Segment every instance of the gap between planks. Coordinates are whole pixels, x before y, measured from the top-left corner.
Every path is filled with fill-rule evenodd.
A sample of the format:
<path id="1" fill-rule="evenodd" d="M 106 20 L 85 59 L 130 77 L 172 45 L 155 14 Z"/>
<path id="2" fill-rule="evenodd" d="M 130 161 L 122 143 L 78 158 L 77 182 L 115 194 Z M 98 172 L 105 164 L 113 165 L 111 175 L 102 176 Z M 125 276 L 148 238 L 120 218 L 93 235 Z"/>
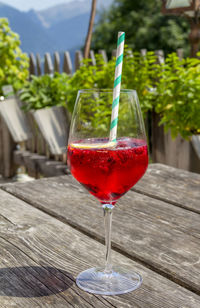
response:
<path id="1" fill-rule="evenodd" d="M 166 202 L 174 206 L 181 208 L 190 212 L 193 212 L 200 215 L 200 211 L 197 210 L 193 208 L 191 209 L 186 206 L 176 202 L 174 202 L 171 200 L 166 199 L 158 196 L 156 196 L 150 193 L 141 191 L 140 189 L 136 188 L 132 187 L 134 188 L 131 188 L 132 191 L 145 196 L 149 197 L 149 198 L 158 200 L 164 202 Z"/>
<path id="2" fill-rule="evenodd" d="M 200 290 L 196 289 L 196 288 L 189 285 L 189 283 L 184 282 L 168 273 L 165 272 L 153 265 L 146 262 L 141 258 L 136 255 L 133 255 L 123 250 L 116 244 L 112 242 L 112 250 L 117 252 L 126 257 L 153 271 L 169 280 L 174 282 L 180 286 L 198 295 L 200 295 Z M 32 202 L 25 197 L 25 198 L 19 196 L 13 192 L 12 193 L 8 191 L 2 185 L 0 188 L 1 189 L 5 191 L 11 195 L 25 202 L 29 205 L 40 210 L 42 212 L 56 219 L 82 233 L 92 239 L 95 240 L 100 243 L 103 244 L 105 243 L 104 239 L 98 236 L 94 233 L 79 225 L 70 221 L 69 221 L 65 218 L 64 217 L 54 213 L 50 210 L 47 210 L 43 208 L 39 205 Z M 160 200 L 161 199 L 155 198 L 151 197 L 153 196 L 147 196 L 149 197 Z M 143 193 L 143 195 L 147 195 L 145 194 Z M 171 204 L 175 206 L 177 205 Z M 138 193 L 142 194 L 141 192 Z M 187 210 L 189 210 L 188 207 Z"/>

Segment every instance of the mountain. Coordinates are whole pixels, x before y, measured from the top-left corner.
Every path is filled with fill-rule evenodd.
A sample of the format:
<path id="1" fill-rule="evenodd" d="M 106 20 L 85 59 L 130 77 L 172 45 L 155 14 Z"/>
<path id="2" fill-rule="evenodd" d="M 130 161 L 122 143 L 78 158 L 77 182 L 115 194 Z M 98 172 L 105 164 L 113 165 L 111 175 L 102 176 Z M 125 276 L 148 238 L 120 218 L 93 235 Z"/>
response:
<path id="1" fill-rule="evenodd" d="M 39 52 L 42 54 L 49 50 L 54 42 L 55 44 L 54 38 L 50 37 L 48 33 L 41 23 L 35 12 L 30 11 L 27 13 L 22 12 L 15 9 L 10 6 L 0 3 L 0 17 L 4 17 L 8 18 L 12 30 L 20 35 L 21 42 L 22 42 L 22 50 L 28 53 L 32 52 L 34 53 Z"/>
<path id="2" fill-rule="evenodd" d="M 73 52 L 77 49 L 79 49 L 83 46 L 87 32 L 89 21 L 91 6 L 91 0 L 73 0 L 73 1 L 59 5 L 40 11 L 31 10 L 27 12 L 22 12 L 10 6 L 0 2 L 0 17 L 5 17 L 9 19 L 10 25 L 12 30 L 20 35 L 22 50 L 27 53 L 33 52 L 34 54 L 39 53 L 42 57 L 45 52 L 63 51 L 68 50 Z M 110 5 L 113 0 L 101 0 L 97 1 L 98 5 L 97 9 Z"/>
<path id="3" fill-rule="evenodd" d="M 89 15 L 88 13 L 84 13 L 69 19 L 61 21 L 62 22 L 57 23 L 49 28 L 48 32 L 51 36 L 52 37 L 56 37 L 57 39 L 57 43 L 56 47 L 60 50 L 62 51 L 68 49 L 77 48 L 77 49 L 84 44 L 84 42 L 87 32 L 89 21 Z"/>
<path id="4" fill-rule="evenodd" d="M 81 15 L 85 13 L 89 13 L 91 9 L 91 5 L 92 1 L 90 0 L 73 0 L 73 1 L 66 3 L 60 4 L 41 11 L 37 11 L 46 26 L 49 27 L 53 25 L 61 22 L 64 20 L 68 19 L 72 19 L 73 17 Z M 99 0 L 101 1 L 97 1 L 97 12 L 103 8 L 110 6 L 113 1 L 114 0 Z"/>
<path id="5" fill-rule="evenodd" d="M 90 7 L 88 5 L 88 0 L 83 2 L 78 0 L 79 1 L 75 1 L 67 3 L 60 4 L 38 12 L 45 24 L 49 27 L 53 25 L 61 22 L 68 19 L 81 15 L 90 11 Z"/>

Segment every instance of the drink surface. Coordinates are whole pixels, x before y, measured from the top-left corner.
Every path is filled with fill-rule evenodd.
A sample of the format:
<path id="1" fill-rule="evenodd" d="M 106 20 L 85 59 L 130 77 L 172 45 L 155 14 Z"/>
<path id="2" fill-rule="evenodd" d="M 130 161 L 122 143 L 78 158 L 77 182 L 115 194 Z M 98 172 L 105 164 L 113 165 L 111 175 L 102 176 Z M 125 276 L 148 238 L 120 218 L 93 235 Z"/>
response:
<path id="1" fill-rule="evenodd" d="M 68 146 L 68 163 L 72 175 L 93 195 L 103 203 L 111 203 L 113 204 L 133 186 L 142 177 L 146 170 L 148 163 L 148 154 L 146 141 L 132 138 L 122 138 L 117 140 L 117 143 L 110 143 L 105 139 L 93 139 L 81 140 Z"/>

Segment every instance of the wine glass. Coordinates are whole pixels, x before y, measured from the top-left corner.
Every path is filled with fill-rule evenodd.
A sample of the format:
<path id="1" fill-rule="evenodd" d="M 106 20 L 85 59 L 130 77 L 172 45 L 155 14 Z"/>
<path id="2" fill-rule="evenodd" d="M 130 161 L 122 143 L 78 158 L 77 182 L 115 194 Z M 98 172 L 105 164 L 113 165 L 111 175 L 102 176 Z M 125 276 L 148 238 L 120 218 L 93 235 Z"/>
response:
<path id="1" fill-rule="evenodd" d="M 104 214 L 106 251 L 106 257 L 105 266 L 89 269 L 84 271 L 79 274 L 76 280 L 77 285 L 82 289 L 91 293 L 105 295 L 113 295 L 126 293 L 136 289 L 141 285 L 142 279 L 139 274 L 129 270 L 111 265 L 111 234 L 112 212 L 118 199 L 124 195 L 143 175 L 147 169 L 148 161 L 148 152 L 144 125 L 140 107 L 136 91 L 132 90 L 121 90 L 119 103 L 118 120 L 115 120 L 117 131 L 116 139 L 111 139 L 110 132 L 112 128 L 111 119 L 112 107 L 113 91 L 104 89 L 79 90 L 77 97 L 71 122 L 68 146 L 68 163 L 71 173 L 77 181 L 81 184 L 94 196 L 99 200 L 102 206 Z"/>

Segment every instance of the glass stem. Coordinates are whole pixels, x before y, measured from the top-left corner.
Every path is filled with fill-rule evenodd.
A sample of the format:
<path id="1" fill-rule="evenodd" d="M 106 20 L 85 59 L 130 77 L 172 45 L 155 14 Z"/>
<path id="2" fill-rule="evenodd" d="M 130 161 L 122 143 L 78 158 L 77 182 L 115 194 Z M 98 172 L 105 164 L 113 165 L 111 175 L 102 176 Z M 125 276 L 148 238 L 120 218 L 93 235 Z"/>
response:
<path id="1" fill-rule="evenodd" d="M 104 204 L 103 207 L 104 215 L 105 233 L 105 237 L 106 253 L 106 257 L 105 268 L 104 272 L 107 273 L 107 274 L 112 272 L 111 255 L 111 236 L 112 218 L 112 210 L 114 207 L 113 205 L 109 204 Z"/>

